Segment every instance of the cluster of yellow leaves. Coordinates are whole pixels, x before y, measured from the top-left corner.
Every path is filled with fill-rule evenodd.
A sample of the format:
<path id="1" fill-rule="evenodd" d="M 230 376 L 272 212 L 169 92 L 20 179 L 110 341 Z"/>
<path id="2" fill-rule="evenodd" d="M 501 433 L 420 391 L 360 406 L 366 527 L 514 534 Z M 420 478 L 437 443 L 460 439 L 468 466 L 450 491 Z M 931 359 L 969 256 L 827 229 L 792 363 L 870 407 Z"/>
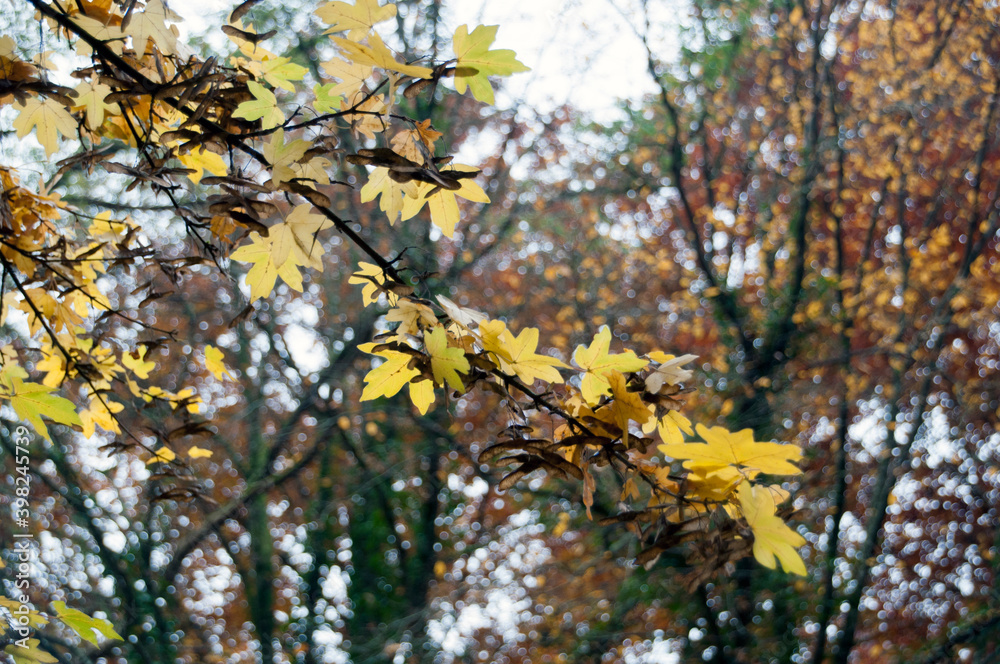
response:
<path id="1" fill-rule="evenodd" d="M 30 382 L 12 346 L 2 349 L 3 365 L 0 374 L 0 398 L 6 398 L 21 418 L 29 422 L 42 436 L 50 437 L 43 417 L 58 423 L 80 427 L 84 436 L 92 436 L 98 427 L 112 434 L 122 433 L 116 417 L 125 406 L 110 395 L 112 384 L 119 381 L 135 396 L 147 401 L 158 399 L 170 402 L 174 408 L 182 405 L 197 408 L 192 392 L 169 392 L 152 385 L 144 388 L 139 381 L 148 381 L 156 365 L 147 355 L 147 348 L 141 345 L 132 350 L 122 350 L 105 343 L 96 343 L 88 334 L 87 325 L 95 316 L 112 308 L 98 281 L 105 274 L 105 261 L 115 260 L 118 252 L 127 253 L 141 249 L 136 228 L 129 219 L 117 221 L 106 211 L 91 219 L 84 242 L 79 242 L 71 230 L 58 222 L 66 207 L 55 195 L 32 192 L 20 185 L 14 173 L 0 167 L 0 183 L 3 187 L 10 233 L 0 250 L 7 276 L 18 286 L 4 296 L 0 311 L 4 321 L 16 316 L 24 317 L 30 336 L 37 341 L 33 357 L 35 368 L 41 376 L 40 383 Z M 84 378 L 84 401 L 80 407 L 53 393 L 67 381 Z M 57 282 L 50 281 L 46 257 L 56 247 L 66 247 L 66 258 L 81 257 L 60 265 Z"/>
<path id="2" fill-rule="evenodd" d="M 12 624 L 4 614 L 18 618 L 17 623 L 36 630 L 48 624 L 49 620 L 45 614 L 30 608 L 24 603 L 0 595 L 0 617 L 3 621 L 0 630 L 0 637 L 6 637 L 13 642 L 3 650 L 16 664 L 54 664 L 60 660 L 41 649 L 39 639 L 22 637 L 19 631 L 12 639 L 13 630 L 8 630 L 6 626 Z M 89 616 L 81 611 L 68 607 L 63 601 L 56 601 L 51 604 L 58 620 L 85 641 L 96 646 L 100 646 L 100 638 L 111 640 L 123 640 L 109 620 Z"/>
<path id="3" fill-rule="evenodd" d="M 634 474 L 656 487 L 648 504 L 671 519 L 683 519 L 692 507 L 696 514 L 716 514 L 719 518 L 742 519 L 746 535 L 753 537 L 753 553 L 760 563 L 774 569 L 777 560 L 788 573 L 805 574 L 805 565 L 795 549 L 805 541 L 777 515 L 776 504 L 789 496 L 779 485 L 762 484 L 761 476 L 798 475 L 801 450 L 793 445 L 755 441 L 751 430 L 732 432 L 720 427 L 695 426 L 678 411 L 673 397 L 693 373 L 684 367 L 694 356 L 675 357 L 658 351 L 641 358 L 631 351 L 611 353 L 611 329 L 602 327 L 588 346 L 579 345 L 573 355 L 576 370 L 555 357 L 537 353 L 539 331 L 528 327 L 515 334 L 503 323 L 439 297 L 437 311 L 431 302 L 400 295 L 384 318 L 397 326 L 361 348 L 382 360 L 366 375 L 362 401 L 393 396 L 408 385 L 411 401 L 422 414 L 434 400 L 433 389 L 441 386 L 463 395 L 479 381 L 488 381 L 509 392 L 514 388 L 533 395 L 532 387 L 540 383 L 550 392 L 556 384 L 562 389 L 558 401 L 567 420 L 550 443 L 540 446 L 536 439 L 514 440 L 497 445 L 505 450 L 522 447 L 538 457 L 511 476 L 539 467 L 583 478 L 584 501 L 589 513 L 595 484 L 585 459 L 586 448 L 619 444 L 634 461 L 624 497 L 640 498 Z M 644 455 L 648 445 L 641 435 L 657 431 L 663 443 L 656 448 L 668 458 L 683 463 L 685 490 L 669 476 L 669 468 L 650 463 Z M 366 304 L 377 300 L 383 274 L 369 270 L 364 284 Z M 663 512 L 667 494 L 678 497 L 678 509 Z M 566 449 L 565 459 L 553 458 L 545 445 Z M 703 442 L 684 442 L 696 430 Z M 568 370 L 576 376 L 567 381 L 561 372 Z"/>
<path id="4" fill-rule="evenodd" d="M 246 280 L 251 292 L 251 301 L 271 294 L 278 276 L 290 287 L 298 291 L 302 291 L 302 279 L 299 267 L 307 267 L 322 271 L 323 267 L 321 259 L 325 252 L 317 234 L 333 225 L 326 218 L 310 212 L 311 207 L 308 203 L 297 206 L 282 222 L 269 227 L 266 238 L 255 232 L 251 234 L 251 244 L 242 246 L 232 253 L 231 258 L 238 261 L 247 262 L 253 265 L 246 275 Z"/>

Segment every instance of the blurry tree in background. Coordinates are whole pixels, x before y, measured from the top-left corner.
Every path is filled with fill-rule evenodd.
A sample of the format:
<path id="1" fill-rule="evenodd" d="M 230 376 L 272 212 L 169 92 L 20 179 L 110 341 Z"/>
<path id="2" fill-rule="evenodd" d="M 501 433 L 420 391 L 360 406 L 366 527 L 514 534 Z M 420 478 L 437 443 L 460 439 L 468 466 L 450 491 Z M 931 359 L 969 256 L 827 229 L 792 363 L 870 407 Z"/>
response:
<path id="1" fill-rule="evenodd" d="M 595 127 L 597 154 L 569 180 L 588 226 L 620 241 L 621 249 L 601 260 L 582 242 L 564 244 L 566 251 L 589 257 L 552 290 L 577 305 L 570 320 L 611 319 L 637 346 L 666 344 L 728 371 L 706 375 L 715 389 L 696 396 L 698 407 L 767 438 L 793 439 L 804 447 L 808 470 L 792 490 L 794 504 L 809 530 L 810 581 L 790 582 L 761 568 L 738 563 L 733 574 L 708 580 L 689 596 L 661 566 L 634 576 L 611 604 L 636 608 L 615 630 L 644 619 L 685 643 L 685 657 L 718 662 L 815 661 L 991 662 L 1000 648 L 998 385 L 1000 270 L 997 253 L 1000 180 L 997 83 L 1000 70 L 1000 13 L 990 2 L 694 2 L 680 62 L 664 62 L 650 49 L 649 68 L 662 91 L 611 130 Z M 640 39 L 650 28 L 641 17 L 634 21 Z"/>
<path id="2" fill-rule="evenodd" d="M 696 354 L 706 388 L 689 396 L 685 413 L 802 446 L 805 474 L 786 481 L 808 569 L 805 579 L 764 568 L 745 556 L 699 565 L 678 542 L 646 547 L 658 533 L 598 521 L 635 514 L 618 476 L 596 473 L 588 522 L 577 483 L 544 482 L 537 472 L 501 493 L 497 471 L 476 461 L 517 409 L 501 395 L 473 392 L 418 415 L 404 398 L 359 402 L 371 361 L 357 347 L 385 327 L 384 311 L 359 307 L 358 261 L 370 261 L 351 240 L 323 235 L 323 272 L 312 272 L 301 294 L 282 284 L 249 315 L 237 290 L 209 265 L 184 265 L 180 251 L 141 272 L 118 265 L 116 300 L 141 309 L 143 347 L 159 366 L 151 374 L 169 395 L 118 415 L 123 432 L 152 429 L 157 441 L 213 451 L 186 464 L 143 457 L 57 430 L 34 458 L 33 516 L 46 552 L 34 576 L 40 596 L 58 594 L 89 615 L 103 611 L 127 640 L 92 646 L 56 632 L 37 632 L 43 648 L 67 661 L 193 662 L 662 661 L 671 650 L 685 662 L 991 662 L 1000 649 L 1000 443 L 998 435 L 1000 144 L 997 112 L 1000 11 L 985 1 L 739 2 L 697 0 L 684 22 L 681 60 L 664 61 L 647 40 L 658 97 L 626 107 L 626 118 L 613 127 L 589 125 L 567 108 L 542 117 L 526 107 L 497 110 L 440 90 L 400 98 L 394 114 L 431 121 L 442 154 L 476 150 L 490 204 L 476 206 L 446 242 L 428 224 L 387 224 L 361 188 L 369 173 L 359 162 L 336 171 L 356 192 L 330 197 L 329 208 L 380 256 L 399 260 L 422 287 L 503 317 L 510 328 L 538 327 L 544 345 L 563 350 L 588 343 L 602 323 L 632 348 Z M 166 211 L 197 209 L 205 191 L 178 188 L 172 204 L 130 185 L 133 178 L 183 178 L 184 173 L 134 171 L 93 188 L 80 159 L 60 169 L 62 197 L 88 214 L 130 212 L 140 225 L 182 235 L 162 218 Z M 323 23 L 306 9 L 261 3 L 242 19 L 246 31 L 284 27 L 266 45 L 321 80 L 332 48 Z M 385 36 L 400 63 L 446 59 L 450 41 L 439 2 L 403 1 Z M 357 113 L 320 147 L 338 159 L 371 147 Z M 215 193 L 213 235 L 258 229 L 253 208 L 228 218 L 215 212 L 257 197 L 242 189 L 240 202 Z M 661 8 L 651 0 L 622 9 L 642 40 Z M 299 184 L 267 212 L 286 218 L 309 193 Z M 212 427 L 186 413 L 195 386 Z M 129 405 L 131 387 L 120 381 L 105 392 Z M 5 473 L 12 477 L 16 454 L 4 434 Z M 718 542 L 706 538 L 696 561 L 710 559 Z M 31 54 L 40 47 L 20 32 L 17 45 Z M 223 349 L 229 377 L 208 355 Z"/>

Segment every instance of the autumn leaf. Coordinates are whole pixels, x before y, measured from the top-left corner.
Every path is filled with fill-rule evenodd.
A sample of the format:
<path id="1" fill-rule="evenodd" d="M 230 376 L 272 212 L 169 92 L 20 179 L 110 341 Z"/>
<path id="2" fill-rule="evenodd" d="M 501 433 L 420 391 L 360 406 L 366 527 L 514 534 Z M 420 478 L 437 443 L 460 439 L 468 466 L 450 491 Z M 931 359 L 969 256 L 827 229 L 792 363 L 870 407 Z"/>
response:
<path id="1" fill-rule="evenodd" d="M 490 199 L 483 189 L 470 178 L 460 180 L 461 186 L 458 190 L 443 189 L 433 184 L 420 182 L 415 198 L 404 198 L 400 218 L 405 221 L 416 215 L 426 203 L 430 212 L 431 220 L 443 233 L 447 237 L 453 237 L 455 228 L 460 216 L 456 196 L 475 202 L 489 203 Z M 456 163 L 453 168 L 440 171 L 443 175 L 453 171 L 464 172 L 471 172 L 478 169 Z"/>
<path id="2" fill-rule="evenodd" d="M 383 114 L 387 109 L 382 95 L 375 95 L 354 106 L 349 110 L 344 112 L 343 118 L 349 121 L 353 130 L 374 141 L 375 135 L 385 130 L 387 126 L 387 121 Z"/>
<path id="3" fill-rule="evenodd" d="M 615 422 L 623 433 L 627 437 L 629 421 L 634 421 L 638 424 L 644 424 L 651 416 L 650 412 L 638 393 L 629 391 L 627 387 L 627 379 L 621 372 L 612 370 L 606 373 L 605 377 L 608 381 L 612 397 L 610 407 Z"/>
<path id="4" fill-rule="evenodd" d="M 311 213 L 312 206 L 307 203 L 295 207 L 283 222 L 270 227 L 268 236 L 271 246 L 271 259 L 280 271 L 289 261 L 296 265 L 307 266 L 317 270 L 322 270 L 321 256 L 326 252 L 317 238 L 318 233 L 322 230 L 332 227 L 332 222 L 325 217 Z"/>
<path id="5" fill-rule="evenodd" d="M 250 234 L 251 243 L 237 248 L 230 256 L 232 260 L 251 263 L 252 266 L 246 275 L 246 282 L 251 290 L 251 301 L 266 297 L 271 293 L 279 276 L 289 287 L 301 292 L 302 288 L 302 278 L 294 260 L 286 260 L 279 266 L 275 264 L 272 255 L 272 247 L 268 239 L 262 237 L 255 232 Z"/>
<path id="6" fill-rule="evenodd" d="M 77 130 L 77 124 L 73 117 L 63 105 L 51 98 L 42 99 L 36 98 L 31 98 L 23 102 L 19 101 L 16 106 L 20 108 L 19 114 L 12 124 L 18 138 L 23 138 L 34 128 L 39 142 L 45 149 L 47 155 L 51 155 L 58 150 L 59 144 L 58 135 L 62 135 L 69 138 L 75 137 Z"/>
<path id="7" fill-rule="evenodd" d="M 518 72 L 528 71 L 528 67 L 517 60 L 513 51 L 505 49 L 497 50 L 488 50 L 495 40 L 498 26 L 478 26 L 470 35 L 467 25 L 462 25 L 455 31 L 453 39 L 453 48 L 457 59 L 455 77 L 455 87 L 458 93 L 464 94 L 467 88 L 471 90 L 473 95 L 477 100 L 491 105 L 495 103 L 493 89 L 487 77 L 491 76 L 505 76 Z"/>
<path id="8" fill-rule="evenodd" d="M 295 88 L 293 81 L 302 80 L 309 71 L 304 67 L 291 62 L 288 57 L 265 58 L 261 63 L 261 75 L 272 87 L 294 92 Z"/>
<path id="9" fill-rule="evenodd" d="M 153 453 L 153 456 L 145 463 L 149 465 L 156 463 L 169 463 L 176 459 L 176 453 L 168 447 L 161 447 Z"/>
<path id="10" fill-rule="evenodd" d="M 437 295 L 436 298 L 451 320 L 469 329 L 486 321 L 488 317 L 483 313 L 470 308 L 462 307 L 443 295 Z"/>
<path id="11" fill-rule="evenodd" d="M 224 353 L 219 349 L 211 345 L 206 345 L 204 350 L 205 358 L 205 366 L 217 380 L 222 380 L 225 378 L 236 380 L 229 371 L 224 362 Z"/>
<path id="12" fill-rule="evenodd" d="M 598 403 L 601 397 L 610 393 L 610 385 L 605 375 L 609 371 L 630 372 L 638 371 L 647 365 L 648 361 L 637 357 L 630 349 L 620 354 L 609 354 L 611 331 L 604 325 L 593 339 L 589 347 L 578 346 L 574 352 L 573 361 L 586 372 L 581 381 L 581 392 L 586 401 L 592 405 Z"/>
<path id="13" fill-rule="evenodd" d="M 753 551 L 755 559 L 761 564 L 770 569 L 776 569 L 776 561 L 780 562 L 783 570 L 802 576 L 808 574 L 805 565 L 796 549 L 806 543 L 805 539 L 793 530 L 776 514 L 774 500 L 767 487 L 751 486 L 749 482 L 744 481 L 736 490 L 741 512 L 754 534 Z"/>
<path id="14" fill-rule="evenodd" d="M 396 16 L 396 6 L 391 3 L 379 7 L 378 0 L 356 0 L 354 5 L 339 1 L 327 2 L 315 11 L 316 15 L 331 27 L 326 31 L 327 34 L 337 32 L 348 31 L 347 38 L 353 40 L 363 39 L 374 26 Z"/>
<path id="15" fill-rule="evenodd" d="M 648 354 L 652 360 L 659 363 L 658 367 L 645 378 L 645 387 L 648 392 L 655 394 L 661 390 L 663 385 L 675 386 L 691 378 L 693 374 L 692 370 L 680 368 L 682 365 L 695 360 L 698 356 L 689 354 L 677 357 L 658 352 Z"/>
<path id="16" fill-rule="evenodd" d="M 410 399 L 421 415 L 425 415 L 434 400 L 434 384 L 432 380 L 423 380 L 409 382 L 409 391 Z"/>
<path id="17" fill-rule="evenodd" d="M 293 168 L 294 163 L 303 158 L 310 145 L 308 141 L 298 139 L 285 143 L 284 139 L 285 133 L 283 129 L 278 129 L 271 136 L 269 140 L 263 147 L 263 153 L 271 167 L 272 184 L 277 187 L 283 182 L 296 177 L 296 172 Z"/>
<path id="18" fill-rule="evenodd" d="M 361 190 L 360 194 L 362 202 L 369 202 L 380 196 L 380 208 L 386 215 L 392 226 L 400 216 L 403 206 L 404 197 L 416 198 L 418 189 L 416 182 L 412 181 L 404 183 L 397 182 L 391 178 L 387 167 L 376 167 L 369 173 L 368 180 Z"/>
<path id="19" fill-rule="evenodd" d="M 372 76 L 373 70 L 371 65 L 361 64 L 354 62 L 350 62 L 338 57 L 321 63 L 321 67 L 328 75 L 341 81 L 340 83 L 330 83 L 322 86 L 324 98 L 332 98 L 338 96 L 342 96 L 350 100 L 354 100 L 356 95 L 361 89 L 367 80 Z"/>
<path id="20" fill-rule="evenodd" d="M 502 320 L 483 320 L 478 322 L 478 330 L 479 338 L 484 350 L 492 354 L 501 367 L 501 371 L 512 359 L 508 347 L 513 337 Z M 512 370 L 505 372 L 511 374 Z"/>
<path id="21" fill-rule="evenodd" d="M 479 323 L 479 330 L 484 349 L 493 353 L 500 362 L 501 371 L 509 375 L 515 375 L 527 385 L 532 385 L 537 378 L 550 383 L 562 383 L 563 379 L 556 367 L 569 368 L 565 363 L 551 356 L 536 354 L 539 336 L 538 328 L 523 328 L 516 338 L 502 321 L 484 321 Z"/>
<path id="22" fill-rule="evenodd" d="M 27 648 L 14 644 L 6 646 L 4 652 L 12 658 L 14 664 L 50 664 L 57 663 L 59 660 L 47 652 L 40 649 L 40 643 L 38 639 L 30 638 L 26 640 Z"/>
<path id="23" fill-rule="evenodd" d="M 692 422 L 678 411 L 670 410 L 658 418 L 652 417 L 643 424 L 642 429 L 644 433 L 651 433 L 654 429 L 657 430 L 663 442 L 677 444 L 684 442 L 683 434 L 693 435 Z M 654 409 L 653 405 L 649 406 L 652 413 Z"/>
<path id="24" fill-rule="evenodd" d="M 403 130 L 394 135 L 390 143 L 393 150 L 398 154 L 419 164 L 424 162 L 424 153 L 417 144 L 422 144 L 429 154 L 434 154 L 434 142 L 444 134 L 431 128 L 431 121 L 428 119 L 416 124 L 414 129 Z"/>
<path id="25" fill-rule="evenodd" d="M 349 59 L 358 64 L 367 65 L 417 78 L 430 78 L 433 73 L 431 69 L 397 62 L 394 55 L 384 43 L 378 33 L 373 33 L 368 36 L 367 45 L 338 37 L 332 37 L 333 41 L 344 51 Z"/>
<path id="26" fill-rule="evenodd" d="M 232 114 L 233 117 L 245 119 L 251 121 L 260 120 L 263 129 L 271 129 L 283 123 L 285 119 L 283 112 L 278 107 L 276 97 L 271 91 L 254 81 L 248 81 L 247 86 L 254 98 L 254 99 L 241 103 Z"/>
<path id="27" fill-rule="evenodd" d="M 364 305 L 367 306 L 378 302 L 379 294 L 384 292 L 378 287 L 386 282 L 386 276 L 381 267 L 361 260 L 358 264 L 360 269 L 352 274 L 348 280 L 348 284 L 363 285 L 362 293 Z M 398 296 L 391 292 L 386 292 L 387 298 L 391 306 L 395 306 L 398 300 Z"/>
<path id="28" fill-rule="evenodd" d="M 115 114 L 119 113 L 118 105 L 105 103 L 105 98 L 113 91 L 110 87 L 101 83 L 84 82 L 76 87 L 77 96 L 75 100 L 75 108 L 84 108 L 87 127 L 92 130 L 96 130 L 103 124 L 105 113 Z"/>
<path id="29" fill-rule="evenodd" d="M 708 428 L 699 424 L 695 427 L 698 434 L 707 442 L 699 443 L 665 444 L 658 447 L 661 452 L 674 459 L 687 460 L 686 467 L 693 468 L 716 468 L 726 466 L 738 467 L 747 477 L 752 479 L 761 473 L 784 475 L 794 475 L 802 473 L 792 462 L 801 460 L 801 449 L 794 445 L 754 441 L 752 429 L 746 429 L 733 433 L 721 427 Z"/>
<path id="30" fill-rule="evenodd" d="M 145 358 L 148 348 L 143 345 L 135 354 L 123 353 L 122 358 L 122 365 L 129 369 L 139 378 L 148 380 L 150 372 L 156 368 L 156 363 L 150 360 L 148 362 Z"/>
<path id="31" fill-rule="evenodd" d="M 201 146 L 197 150 L 184 154 L 177 154 L 178 160 L 186 167 L 194 171 L 187 174 L 189 179 L 195 183 L 199 183 L 205 171 L 217 176 L 225 176 L 228 172 L 228 168 L 225 162 L 221 156 Z"/>
<path id="32" fill-rule="evenodd" d="M 176 51 L 177 37 L 166 24 L 167 20 L 177 21 L 181 18 L 166 7 L 161 0 L 150 0 L 142 11 L 135 10 L 131 14 L 131 19 L 123 32 L 133 38 L 133 47 L 140 55 L 147 50 L 147 41 L 151 39 L 163 54 L 172 54 Z"/>
<path id="33" fill-rule="evenodd" d="M 421 373 L 417 370 L 408 366 L 412 358 L 409 354 L 390 350 L 384 350 L 373 354 L 386 360 L 367 373 L 363 381 L 367 382 L 359 401 L 367 401 L 382 397 L 390 397 L 394 395 L 413 378 Z"/>
<path id="34" fill-rule="evenodd" d="M 432 309 L 426 305 L 414 301 L 407 298 L 401 298 L 398 302 L 396 307 L 386 313 L 386 322 L 397 322 L 401 324 L 396 328 L 396 334 L 417 334 L 421 328 L 430 328 L 438 325 L 437 317 Z"/>
<path id="35" fill-rule="evenodd" d="M 458 372 L 468 374 L 470 368 L 469 361 L 465 358 L 463 349 L 449 346 L 447 330 L 442 326 L 438 326 L 424 336 L 424 343 L 431 360 L 431 367 L 435 382 L 439 385 L 448 384 L 453 390 L 464 391 L 464 384 Z"/>
<path id="36" fill-rule="evenodd" d="M 52 393 L 55 389 L 40 384 L 25 382 L 18 376 L 5 369 L 0 381 L 6 393 L 0 392 L 0 398 L 7 398 L 18 416 L 31 424 L 35 431 L 47 439 L 52 440 L 48 430 L 42 419 L 44 417 L 54 422 L 70 426 L 83 424 L 73 403 L 69 400 Z"/>
<path id="37" fill-rule="evenodd" d="M 193 459 L 206 458 L 210 458 L 214 453 L 210 450 L 209 450 L 195 446 L 189 448 L 187 453 L 189 457 Z"/>
<path id="38" fill-rule="evenodd" d="M 84 640 L 96 646 L 101 645 L 97 637 L 102 636 L 106 639 L 124 640 L 114 629 L 113 625 L 109 620 L 102 618 L 94 618 L 76 609 L 68 607 L 61 601 L 53 601 L 52 605 L 59 620 L 70 628 Z"/>
<path id="39" fill-rule="evenodd" d="M 32 628 L 37 629 L 42 627 L 49 623 L 45 615 L 35 610 L 29 609 L 25 612 L 26 606 L 21 603 L 8 598 L 0 594 L 0 607 L 13 614 L 14 610 L 18 610 L 20 615 L 24 617 L 25 623 Z M 0 564 L 0 569 L 4 568 L 4 564 Z"/>
<path id="40" fill-rule="evenodd" d="M 82 433 L 85 438 L 90 438 L 95 434 L 97 426 L 110 433 L 120 433 L 120 427 L 115 416 L 124 410 L 124 404 L 106 397 L 102 398 L 92 398 L 88 407 L 79 412 L 82 425 Z"/>
<path id="41" fill-rule="evenodd" d="M 333 91 L 337 84 L 331 83 L 320 85 L 318 84 L 314 86 L 313 91 L 315 98 L 312 104 L 317 113 L 323 114 L 334 113 L 340 110 L 343 102 L 343 96 Z"/>

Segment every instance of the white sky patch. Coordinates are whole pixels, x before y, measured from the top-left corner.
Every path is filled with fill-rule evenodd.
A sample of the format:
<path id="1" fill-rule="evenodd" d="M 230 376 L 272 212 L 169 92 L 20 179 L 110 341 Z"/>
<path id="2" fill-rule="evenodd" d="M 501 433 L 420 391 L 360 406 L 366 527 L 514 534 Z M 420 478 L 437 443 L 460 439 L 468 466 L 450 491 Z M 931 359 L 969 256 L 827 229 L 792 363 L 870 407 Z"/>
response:
<path id="1" fill-rule="evenodd" d="M 461 25 L 500 25 L 494 48 L 512 49 L 531 71 L 505 78 L 505 93 L 498 96 L 498 106 L 510 106 L 517 100 L 545 114 L 567 103 L 603 122 L 620 116 L 618 100 L 639 98 L 657 90 L 648 72 L 646 51 L 633 26 L 642 27 L 638 0 L 508 0 L 502 3 L 483 0 L 450 0 L 443 10 L 449 32 Z M 227 0 L 170 0 L 169 6 L 185 19 L 179 26 L 183 39 L 189 35 L 217 31 L 216 27 L 238 3 Z M 658 8 L 651 18 L 653 26 L 652 45 L 657 56 L 668 60 L 677 56 L 680 43 L 676 32 L 687 4 L 684 0 L 673 0 Z M 311 11 L 323 2 L 304 2 L 302 11 Z"/>

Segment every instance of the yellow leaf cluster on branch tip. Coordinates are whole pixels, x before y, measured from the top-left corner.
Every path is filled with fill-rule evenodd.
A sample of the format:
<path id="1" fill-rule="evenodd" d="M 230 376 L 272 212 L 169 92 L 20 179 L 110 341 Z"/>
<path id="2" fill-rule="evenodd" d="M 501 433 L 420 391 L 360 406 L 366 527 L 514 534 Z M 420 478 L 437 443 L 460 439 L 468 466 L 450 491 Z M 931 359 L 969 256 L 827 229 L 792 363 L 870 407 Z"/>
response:
<path id="1" fill-rule="evenodd" d="M 326 253 L 318 237 L 319 232 L 333 225 L 324 217 L 310 212 L 311 204 L 303 204 L 298 206 L 281 222 L 270 227 L 267 238 L 257 233 L 251 233 L 251 244 L 239 247 L 231 254 L 230 259 L 253 264 L 246 276 L 246 283 L 250 288 L 252 301 L 265 297 L 271 293 L 279 276 L 290 288 L 302 292 L 303 284 L 299 267 L 307 267 L 320 271 L 324 268 L 320 259 Z"/>
<path id="2" fill-rule="evenodd" d="M 579 346 L 573 357 L 578 369 L 573 369 L 556 358 L 537 354 L 538 329 L 526 328 L 516 338 L 503 321 L 492 320 L 440 296 L 441 313 L 437 315 L 428 303 L 402 296 L 386 318 L 399 326 L 361 349 L 387 360 L 368 373 L 364 400 L 392 395 L 409 384 L 411 399 L 421 413 L 426 411 L 435 382 L 463 393 L 484 379 L 509 392 L 516 389 L 532 397 L 531 386 L 541 381 L 550 392 L 557 385 L 563 392 L 549 404 L 550 412 L 566 419 L 549 445 L 565 448 L 564 462 L 549 457 L 535 439 L 498 444 L 505 450 L 524 447 L 538 466 L 555 473 L 581 473 L 584 504 L 591 509 L 595 487 L 588 448 L 599 454 L 608 446 L 623 445 L 628 490 L 622 495 L 636 502 L 644 500 L 637 484 L 640 477 L 653 488 L 647 508 L 674 518 L 685 512 L 704 515 L 717 511 L 746 521 L 754 538 L 754 552 L 760 562 L 773 567 L 775 555 L 787 572 L 802 573 L 804 565 L 794 548 L 804 542 L 775 514 L 775 496 L 788 497 L 777 488 L 751 484 L 761 475 L 798 475 L 799 447 L 755 440 L 750 429 L 737 432 L 691 424 L 672 400 L 681 381 L 692 376 L 683 366 L 695 356 L 674 357 L 657 351 L 642 359 L 630 351 L 610 353 L 611 331 L 605 326 L 588 346 Z M 643 460 L 642 451 L 648 443 L 637 432 L 647 434 L 656 430 L 664 442 L 658 449 L 671 458 L 681 460 L 686 473 L 683 486 L 672 479 L 670 468 Z M 684 443 L 684 436 L 696 431 L 706 443 Z M 565 382 L 560 369 L 574 371 L 580 380 Z M 755 511 L 745 505 L 748 495 L 754 496 Z M 506 377 L 517 378 L 520 383 L 508 383 Z"/>

